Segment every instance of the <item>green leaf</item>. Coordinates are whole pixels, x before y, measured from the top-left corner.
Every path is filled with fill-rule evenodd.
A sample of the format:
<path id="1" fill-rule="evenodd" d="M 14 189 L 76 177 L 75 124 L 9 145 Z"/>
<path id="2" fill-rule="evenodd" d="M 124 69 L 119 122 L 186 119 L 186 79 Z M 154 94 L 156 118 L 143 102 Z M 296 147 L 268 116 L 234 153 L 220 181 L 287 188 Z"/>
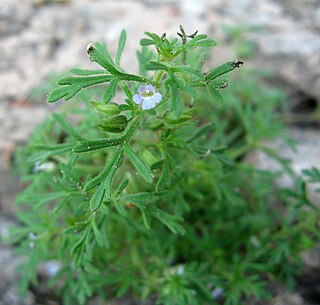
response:
<path id="1" fill-rule="evenodd" d="M 198 80 L 202 80 L 204 79 L 204 75 L 200 72 L 190 67 L 186 66 L 175 66 L 174 68 L 173 66 L 171 70 L 174 72 L 183 73 L 189 74 L 193 76 Z"/>
<path id="2" fill-rule="evenodd" d="M 305 169 L 302 171 L 303 175 L 307 176 L 309 178 L 308 182 L 313 183 L 315 183 L 320 182 L 320 170 L 315 167 L 310 168 L 312 169 Z"/>
<path id="3" fill-rule="evenodd" d="M 183 103 L 179 94 L 177 86 L 174 84 L 172 84 L 171 97 L 171 107 L 173 111 L 174 115 L 175 113 L 176 117 L 178 117 L 180 116 L 183 110 Z"/>
<path id="4" fill-rule="evenodd" d="M 104 247 L 108 246 L 107 245 L 105 240 L 103 236 L 99 230 L 96 224 L 94 219 L 93 218 L 91 225 L 92 223 L 92 227 L 95 238 L 99 246 Z"/>
<path id="5" fill-rule="evenodd" d="M 155 42 L 153 40 L 145 38 L 144 38 L 140 40 L 140 45 L 143 46 L 147 46 L 155 44 Z"/>
<path id="6" fill-rule="evenodd" d="M 33 154 L 28 160 L 30 162 L 37 162 L 37 161 L 41 164 L 47 160 L 49 158 L 55 155 L 71 151 L 74 145 L 74 143 L 64 143 L 66 144 L 48 145 L 44 145 L 40 144 L 36 145 L 33 145 L 32 148 L 38 149 L 44 151 L 37 153 Z"/>
<path id="7" fill-rule="evenodd" d="M 116 199 L 114 199 L 113 202 L 115 207 L 119 214 L 123 216 L 123 217 L 127 217 L 128 215 L 127 211 L 126 211 L 121 203 Z"/>
<path id="8" fill-rule="evenodd" d="M 127 156 L 140 175 L 142 176 L 147 183 L 152 183 L 153 181 L 153 176 L 149 167 L 132 149 L 127 143 L 124 147 L 124 150 Z"/>
<path id="9" fill-rule="evenodd" d="M 153 202 L 158 201 L 160 197 L 159 198 L 159 193 L 143 192 L 139 192 L 141 193 L 129 194 L 122 194 L 120 197 L 121 201 L 128 203 L 137 204 L 145 204 Z"/>
<path id="10" fill-rule="evenodd" d="M 126 116 L 122 115 L 117 115 L 119 116 L 115 116 L 104 119 L 101 123 L 100 126 L 104 131 L 114 133 L 119 133 L 124 131 L 127 126 L 128 121 Z"/>
<path id="11" fill-rule="evenodd" d="M 107 57 L 104 53 L 100 51 L 98 46 L 98 48 L 93 44 L 92 43 L 88 45 L 87 50 L 88 55 L 89 53 L 90 59 L 90 60 L 94 61 L 98 64 L 104 68 L 109 72 L 114 75 L 118 75 L 121 73 Z"/>
<path id="12" fill-rule="evenodd" d="M 187 143 L 190 143 L 204 135 L 205 135 L 213 131 L 215 127 L 215 126 L 212 122 L 201 127 L 195 131 L 195 133 L 191 135 L 191 136 L 187 141 Z"/>
<path id="13" fill-rule="evenodd" d="M 190 121 L 193 117 L 192 116 L 187 114 L 183 114 L 178 118 L 177 118 L 171 114 L 173 113 L 168 112 L 163 118 L 166 123 L 173 125 L 180 125 Z"/>
<path id="14" fill-rule="evenodd" d="M 103 70 L 93 70 L 77 69 L 72 69 L 69 71 L 73 74 L 81 76 L 96 75 L 103 74 L 107 74 L 107 71 Z"/>
<path id="15" fill-rule="evenodd" d="M 75 76 L 77 77 L 72 76 L 64 77 L 58 80 L 57 84 L 62 86 L 52 90 L 49 94 L 48 98 L 48 102 L 51 103 L 63 98 L 66 100 L 70 99 L 75 95 L 82 89 L 87 87 L 101 83 L 110 81 L 112 79 L 112 75 L 93 75 L 91 76 Z"/>
<path id="16" fill-rule="evenodd" d="M 123 138 L 119 137 L 121 138 L 108 138 L 96 140 L 91 140 L 81 141 L 77 144 L 74 147 L 72 151 L 76 153 L 79 153 L 93 151 L 95 150 L 113 146 L 117 146 L 123 142 Z"/>
<path id="17" fill-rule="evenodd" d="M 58 122 L 61 127 L 71 136 L 76 140 L 80 141 L 84 139 L 80 136 L 80 135 L 72 126 L 66 119 L 65 117 L 56 113 L 55 112 L 52 116 L 55 121 Z"/>
<path id="18" fill-rule="evenodd" d="M 125 179 L 118 187 L 116 191 L 116 196 L 119 196 L 124 190 L 127 186 L 129 182 L 129 179 Z"/>
<path id="19" fill-rule="evenodd" d="M 162 70 L 169 71 L 169 67 L 166 65 L 162 63 L 153 61 L 151 61 L 147 64 L 145 64 L 143 68 L 146 70 Z"/>
<path id="20" fill-rule="evenodd" d="M 115 174 L 121 163 L 123 154 L 123 150 L 121 147 L 119 150 L 115 150 L 113 154 L 113 157 L 109 164 L 109 169 L 108 174 L 103 182 L 105 191 L 105 199 L 109 202 L 111 198 L 111 194 L 112 180 Z"/>
<path id="21" fill-rule="evenodd" d="M 124 30 L 122 30 L 119 41 L 116 57 L 116 61 L 115 59 L 116 66 L 118 66 L 118 68 L 120 64 L 120 60 L 126 41 L 126 31 Z"/>
<path id="22" fill-rule="evenodd" d="M 230 61 L 210 71 L 206 77 L 207 81 L 211 81 L 216 78 L 220 76 L 229 72 L 230 72 L 236 68 L 241 67 L 243 64 L 243 62 L 239 61 Z"/>
<path id="23" fill-rule="evenodd" d="M 145 35 L 149 36 L 154 41 L 157 46 L 160 46 L 162 44 L 162 40 L 161 39 L 157 34 L 148 32 L 145 32 Z"/>
<path id="24" fill-rule="evenodd" d="M 90 203 L 90 208 L 91 212 L 93 212 L 97 210 L 101 205 L 104 199 L 105 191 L 104 185 L 102 183 L 96 191 L 91 198 Z"/>
<path id="25" fill-rule="evenodd" d="M 94 178 L 92 179 L 88 182 L 86 184 L 84 187 L 84 191 L 87 192 L 94 188 L 98 185 L 102 183 L 108 175 L 110 171 L 112 166 L 119 166 L 120 161 L 121 163 L 121 158 L 123 154 L 123 149 L 120 147 L 119 146 L 114 152 L 111 160 L 108 162 L 107 163 L 103 170 Z"/>
<path id="26" fill-rule="evenodd" d="M 52 90 L 50 92 L 47 99 L 48 103 L 51 103 L 56 101 L 67 96 L 71 96 L 70 98 L 76 94 L 80 89 L 77 92 L 73 87 L 71 91 L 69 87 L 63 86 L 65 87 L 61 87 L 55 88 Z"/>
<path id="27" fill-rule="evenodd" d="M 91 60 L 96 62 L 101 66 L 107 70 L 109 72 L 114 75 L 118 75 L 121 74 L 121 73 L 107 57 L 108 56 L 105 56 L 106 53 L 101 52 L 98 47 L 91 43 L 92 44 L 89 44 L 87 48 L 87 52 L 89 55 Z"/>
<path id="28" fill-rule="evenodd" d="M 164 211 L 153 206 L 150 208 L 154 217 L 155 217 L 170 229 L 173 233 L 183 235 L 185 234 L 185 230 L 183 226 L 180 224 L 178 223 L 183 221 L 183 218 L 175 215 L 170 214 Z"/>
<path id="29" fill-rule="evenodd" d="M 29 203 L 33 203 L 34 205 L 34 209 L 36 209 L 38 208 L 44 204 L 49 202 L 60 198 L 66 195 L 66 192 L 62 191 L 58 191 L 60 192 L 56 192 L 47 194 L 35 194 L 23 196 L 17 199 L 17 203 L 27 202 Z"/>
<path id="30" fill-rule="evenodd" d="M 108 47 L 106 43 L 104 42 L 100 43 L 102 42 L 97 42 L 96 44 L 95 42 L 95 47 L 102 53 L 111 64 L 114 64 L 113 58 L 112 58 L 108 49 Z"/>
<path id="31" fill-rule="evenodd" d="M 112 79 L 108 86 L 103 95 L 102 100 L 105 104 L 109 102 L 115 95 L 117 87 L 119 80 L 119 79 L 115 77 L 115 78 Z"/>
<path id="32" fill-rule="evenodd" d="M 223 102 L 223 98 L 219 91 L 216 89 L 215 89 L 210 83 L 207 87 L 211 97 L 212 97 L 213 101 L 218 105 L 221 105 Z"/>

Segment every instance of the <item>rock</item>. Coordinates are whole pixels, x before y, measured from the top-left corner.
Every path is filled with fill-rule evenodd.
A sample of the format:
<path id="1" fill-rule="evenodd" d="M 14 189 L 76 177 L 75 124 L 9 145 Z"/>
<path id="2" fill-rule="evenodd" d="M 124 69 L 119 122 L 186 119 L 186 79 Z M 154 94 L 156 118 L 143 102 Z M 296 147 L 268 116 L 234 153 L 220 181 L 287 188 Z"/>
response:
<path id="1" fill-rule="evenodd" d="M 272 305 L 307 305 L 304 301 L 300 294 L 296 293 L 291 294 L 287 293 L 282 294 L 284 295 L 280 295 L 273 299 L 273 301 L 269 304 Z"/>
<path id="2" fill-rule="evenodd" d="M 308 169 L 312 167 L 316 167 L 320 169 L 319 149 L 320 137 L 318 130 L 310 129 L 306 129 L 290 128 L 288 131 L 288 135 L 294 142 L 295 151 L 284 141 L 279 139 L 274 141 L 264 143 L 266 146 L 277 151 L 282 158 L 291 160 L 291 164 L 293 169 L 297 174 L 301 174 L 303 169 Z M 265 169 L 273 171 L 282 171 L 281 167 L 278 162 L 268 156 L 260 151 L 252 151 L 246 156 L 246 161 L 261 169 Z M 308 184 L 308 193 L 310 198 L 320 207 L 320 193 L 315 193 L 314 190 L 320 185 Z M 280 187 L 292 188 L 293 186 L 291 178 L 285 173 L 276 181 Z"/>
<path id="3" fill-rule="evenodd" d="M 225 24 L 231 26 L 241 25 L 245 28 L 256 30 L 247 32 L 242 39 L 246 39 L 254 41 L 257 46 L 252 58 L 246 58 L 246 64 L 260 69 L 267 68 L 274 72 L 277 79 L 295 88 L 308 93 L 318 99 L 320 95 L 320 72 L 319 68 L 320 54 L 320 38 L 319 34 L 320 22 L 320 8 L 319 1 L 315 0 L 304 1 L 296 0 L 277 1 L 277 0 L 256 1 L 252 0 L 241 0 L 236 2 L 229 0 L 223 0 L 211 1 L 207 0 L 207 17 L 213 35 L 218 36 L 216 40 L 221 41 L 225 35 L 221 29 L 221 24 Z"/>
<path id="4" fill-rule="evenodd" d="M 24 29 L 28 24 L 31 18 L 33 11 L 32 3 L 28 0 L 23 1 L 23 10 L 21 7 L 22 3 L 18 1 L 6 0 L 1 0 L 0 13 L 0 37 L 9 35 L 16 34 Z"/>

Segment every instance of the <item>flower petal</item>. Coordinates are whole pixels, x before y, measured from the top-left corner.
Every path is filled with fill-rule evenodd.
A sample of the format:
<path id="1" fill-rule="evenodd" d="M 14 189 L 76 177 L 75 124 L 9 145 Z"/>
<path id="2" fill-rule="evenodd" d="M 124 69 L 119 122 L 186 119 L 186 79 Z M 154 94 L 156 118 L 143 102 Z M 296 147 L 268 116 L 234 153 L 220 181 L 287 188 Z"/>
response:
<path id="1" fill-rule="evenodd" d="M 146 86 L 145 85 L 141 85 L 138 90 L 139 93 L 144 93 L 146 90 Z"/>
<path id="2" fill-rule="evenodd" d="M 162 99 L 162 95 L 161 94 L 157 92 L 157 93 L 154 94 L 153 99 L 156 104 L 160 102 Z"/>
<path id="3" fill-rule="evenodd" d="M 151 85 L 147 85 L 145 88 L 145 90 L 153 92 L 155 92 L 155 87 Z"/>
<path id="4" fill-rule="evenodd" d="M 135 94 L 132 99 L 136 104 L 142 104 L 140 103 L 144 100 L 143 99 L 139 94 Z"/>
<path id="5" fill-rule="evenodd" d="M 153 98 L 153 97 L 147 97 L 149 98 L 145 98 L 142 103 L 142 110 L 148 110 L 153 108 L 157 105 L 156 104 Z"/>

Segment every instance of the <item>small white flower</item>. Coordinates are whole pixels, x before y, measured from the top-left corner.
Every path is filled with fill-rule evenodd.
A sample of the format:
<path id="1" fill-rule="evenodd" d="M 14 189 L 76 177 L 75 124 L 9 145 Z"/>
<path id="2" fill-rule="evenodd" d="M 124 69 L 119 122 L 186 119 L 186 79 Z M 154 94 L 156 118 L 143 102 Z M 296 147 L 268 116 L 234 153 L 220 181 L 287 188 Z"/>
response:
<path id="1" fill-rule="evenodd" d="M 139 87 L 138 91 L 139 93 L 134 95 L 133 97 L 133 101 L 137 104 L 141 104 L 142 102 L 142 109 L 144 110 L 148 110 L 156 107 L 156 104 L 160 102 L 162 100 L 162 96 L 159 92 L 155 92 L 155 88 L 151 85 L 143 85 Z"/>
<path id="2" fill-rule="evenodd" d="M 216 287 L 211 293 L 214 299 L 218 300 L 219 299 L 223 296 L 224 290 L 220 287 Z"/>
<path id="3" fill-rule="evenodd" d="M 44 265 L 46 269 L 47 274 L 52 277 L 61 269 L 61 267 L 58 261 L 54 260 L 49 260 L 51 261 L 47 261 Z"/>

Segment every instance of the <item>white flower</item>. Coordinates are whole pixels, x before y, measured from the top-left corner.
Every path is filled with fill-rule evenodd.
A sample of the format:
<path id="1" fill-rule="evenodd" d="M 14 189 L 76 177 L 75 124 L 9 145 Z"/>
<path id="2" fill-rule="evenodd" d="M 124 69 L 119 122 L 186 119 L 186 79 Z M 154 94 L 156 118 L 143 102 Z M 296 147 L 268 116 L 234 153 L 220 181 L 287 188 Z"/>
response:
<path id="1" fill-rule="evenodd" d="M 155 105 L 160 102 L 162 100 L 162 96 L 159 92 L 155 92 L 155 88 L 151 85 L 143 85 L 139 87 L 138 91 L 139 93 L 134 95 L 133 97 L 133 101 L 137 104 L 141 104 L 142 102 L 142 109 L 144 110 L 148 110 L 153 108 L 157 106 Z"/>

